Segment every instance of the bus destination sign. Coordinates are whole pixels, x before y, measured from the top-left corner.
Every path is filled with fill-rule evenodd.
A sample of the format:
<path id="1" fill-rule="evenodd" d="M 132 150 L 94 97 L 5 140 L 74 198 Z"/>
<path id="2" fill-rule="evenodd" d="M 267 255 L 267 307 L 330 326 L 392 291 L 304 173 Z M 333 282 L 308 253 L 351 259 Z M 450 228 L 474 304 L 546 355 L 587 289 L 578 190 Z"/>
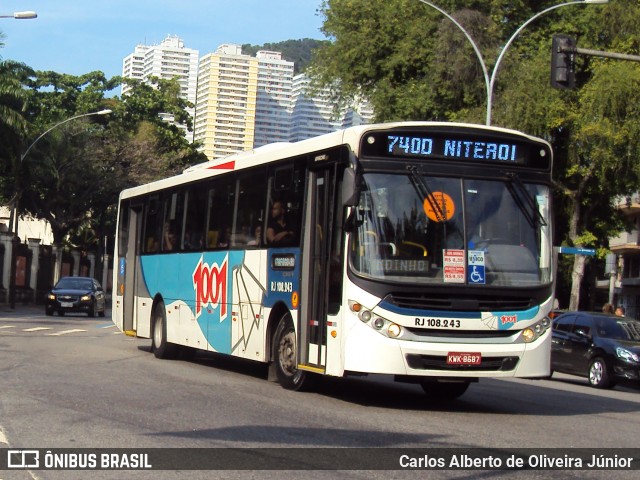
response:
<path id="1" fill-rule="evenodd" d="M 516 143 L 501 143 L 462 139 L 435 139 L 430 137 L 412 136 L 388 135 L 387 140 L 388 152 L 392 155 L 415 155 L 428 157 L 435 154 L 447 158 L 516 162 L 517 147 Z"/>
<path id="2" fill-rule="evenodd" d="M 365 135 L 362 150 L 363 156 L 414 158 L 448 160 L 489 163 L 513 164 L 545 169 L 549 168 L 551 159 L 550 151 L 525 139 L 506 135 L 490 135 L 486 133 L 478 132 L 468 133 L 464 135 L 454 131 L 438 131 L 423 132 L 401 131 L 372 132 Z"/>

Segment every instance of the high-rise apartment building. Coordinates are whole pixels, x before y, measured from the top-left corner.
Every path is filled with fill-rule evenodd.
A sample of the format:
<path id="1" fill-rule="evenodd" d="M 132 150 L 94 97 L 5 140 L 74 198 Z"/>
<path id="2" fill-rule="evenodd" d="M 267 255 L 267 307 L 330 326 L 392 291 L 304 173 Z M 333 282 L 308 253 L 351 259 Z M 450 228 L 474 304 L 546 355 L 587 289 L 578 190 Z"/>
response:
<path id="1" fill-rule="evenodd" d="M 197 141 L 208 158 L 213 159 L 276 142 L 301 140 L 351 126 L 370 122 L 373 115 L 365 102 L 336 116 L 327 92 L 312 93 L 308 92 L 309 80 L 304 74 L 294 76 L 294 63 L 283 59 L 280 52 L 261 50 L 253 57 L 242 53 L 241 45 L 223 44 L 214 52 L 198 58 L 198 50 L 185 48 L 183 41 L 175 36 L 168 36 L 158 45 L 137 45 L 133 53 L 123 59 L 123 77 L 144 81 L 153 76 L 163 79 L 178 78 L 183 98 L 194 104 L 196 108 L 188 110 L 194 120 L 194 134 L 185 133 L 188 139 Z M 131 87 L 123 83 L 122 94 L 126 95 Z M 166 115 L 167 122 L 174 120 Z"/>
<path id="2" fill-rule="evenodd" d="M 223 44 L 213 53 L 205 55 L 200 59 L 197 88 L 198 93 L 195 107 L 194 140 L 201 143 L 203 152 L 211 159 L 217 158 L 253 148 L 255 133 L 256 107 L 258 84 L 258 58 L 242 54 L 240 45 Z"/>
<path id="3" fill-rule="evenodd" d="M 180 85 L 182 98 L 194 104 L 196 100 L 197 77 L 199 52 L 194 49 L 186 48 L 183 41 L 179 37 L 169 35 L 158 45 L 137 45 L 133 53 L 123 59 L 122 77 L 145 81 L 152 77 L 168 80 L 177 78 Z M 124 95 L 132 88 L 124 82 L 121 88 L 121 94 Z M 187 109 L 188 113 L 193 117 L 194 109 Z"/>
<path id="4" fill-rule="evenodd" d="M 263 51 L 258 51 L 256 55 L 258 62 L 258 84 L 256 108 L 254 148 L 271 143 L 289 141 L 290 133 L 290 116 L 292 97 L 292 83 L 294 68 L 294 62 L 283 60 L 281 52 Z"/>
<path id="5" fill-rule="evenodd" d="M 309 91 L 310 80 L 305 74 L 298 74 L 293 79 L 290 141 L 299 141 L 309 138 L 352 126 L 370 123 L 373 117 L 373 111 L 366 101 L 360 102 L 353 106 L 336 113 L 334 105 L 331 100 L 327 89 L 312 93 Z"/>

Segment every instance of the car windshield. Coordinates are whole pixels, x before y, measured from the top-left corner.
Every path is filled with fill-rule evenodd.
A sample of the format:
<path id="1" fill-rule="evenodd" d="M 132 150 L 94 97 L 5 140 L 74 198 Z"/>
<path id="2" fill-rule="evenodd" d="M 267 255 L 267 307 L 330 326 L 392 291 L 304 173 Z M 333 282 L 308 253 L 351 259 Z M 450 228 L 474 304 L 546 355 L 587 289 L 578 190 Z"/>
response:
<path id="1" fill-rule="evenodd" d="M 91 280 L 76 278 L 62 278 L 58 283 L 55 288 L 58 289 L 84 290 L 90 290 L 92 287 L 92 282 Z"/>
<path id="2" fill-rule="evenodd" d="M 628 340 L 636 342 L 640 342 L 640 322 L 635 320 L 627 319 L 623 318 L 619 319 L 608 319 L 598 319 L 597 324 L 597 332 L 600 337 L 622 340 Z"/>
<path id="3" fill-rule="evenodd" d="M 398 174 L 369 172 L 362 176 L 360 203 L 357 208 L 357 219 L 350 249 L 351 268 L 358 274 L 376 279 L 405 283 L 456 284 L 517 287 L 542 285 L 550 283 L 551 249 L 549 222 L 549 190 L 546 186 L 522 183 L 514 176 L 493 180 L 436 177 L 423 174 L 414 169 Z"/>

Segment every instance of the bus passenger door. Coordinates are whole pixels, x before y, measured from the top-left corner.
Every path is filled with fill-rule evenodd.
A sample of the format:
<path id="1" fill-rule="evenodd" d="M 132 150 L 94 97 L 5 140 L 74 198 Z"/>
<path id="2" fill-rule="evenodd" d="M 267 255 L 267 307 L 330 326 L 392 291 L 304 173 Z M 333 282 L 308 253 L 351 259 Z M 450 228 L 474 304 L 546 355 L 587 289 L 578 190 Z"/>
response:
<path id="1" fill-rule="evenodd" d="M 135 319 L 135 296 L 137 289 L 136 280 L 138 245 L 138 238 L 140 234 L 142 223 L 142 205 L 135 205 L 130 208 L 128 226 L 128 237 L 124 239 L 126 252 L 118 260 L 118 294 L 122 296 L 123 305 L 122 332 L 134 334 L 137 329 Z"/>
<path id="2" fill-rule="evenodd" d="M 331 228 L 333 214 L 334 176 L 334 164 L 322 169 L 309 172 L 309 180 L 305 203 L 303 251 L 301 310 L 301 321 L 299 338 L 300 368 L 323 373 L 326 367 L 328 282 L 330 261 Z"/>

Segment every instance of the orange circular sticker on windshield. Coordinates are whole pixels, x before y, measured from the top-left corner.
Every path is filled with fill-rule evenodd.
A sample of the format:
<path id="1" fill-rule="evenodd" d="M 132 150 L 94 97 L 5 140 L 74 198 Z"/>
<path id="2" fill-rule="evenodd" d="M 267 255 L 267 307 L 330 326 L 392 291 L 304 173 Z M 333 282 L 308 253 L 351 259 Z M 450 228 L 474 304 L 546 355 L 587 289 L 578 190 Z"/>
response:
<path id="1" fill-rule="evenodd" d="M 447 221 L 451 219 L 455 212 L 455 205 L 451 196 L 443 192 L 434 192 L 425 199 L 423 205 L 425 213 L 429 219 L 436 222 Z"/>
<path id="2" fill-rule="evenodd" d="M 293 292 L 291 299 L 291 301 L 293 308 L 297 308 L 298 307 L 299 299 L 298 294 L 297 292 Z"/>

